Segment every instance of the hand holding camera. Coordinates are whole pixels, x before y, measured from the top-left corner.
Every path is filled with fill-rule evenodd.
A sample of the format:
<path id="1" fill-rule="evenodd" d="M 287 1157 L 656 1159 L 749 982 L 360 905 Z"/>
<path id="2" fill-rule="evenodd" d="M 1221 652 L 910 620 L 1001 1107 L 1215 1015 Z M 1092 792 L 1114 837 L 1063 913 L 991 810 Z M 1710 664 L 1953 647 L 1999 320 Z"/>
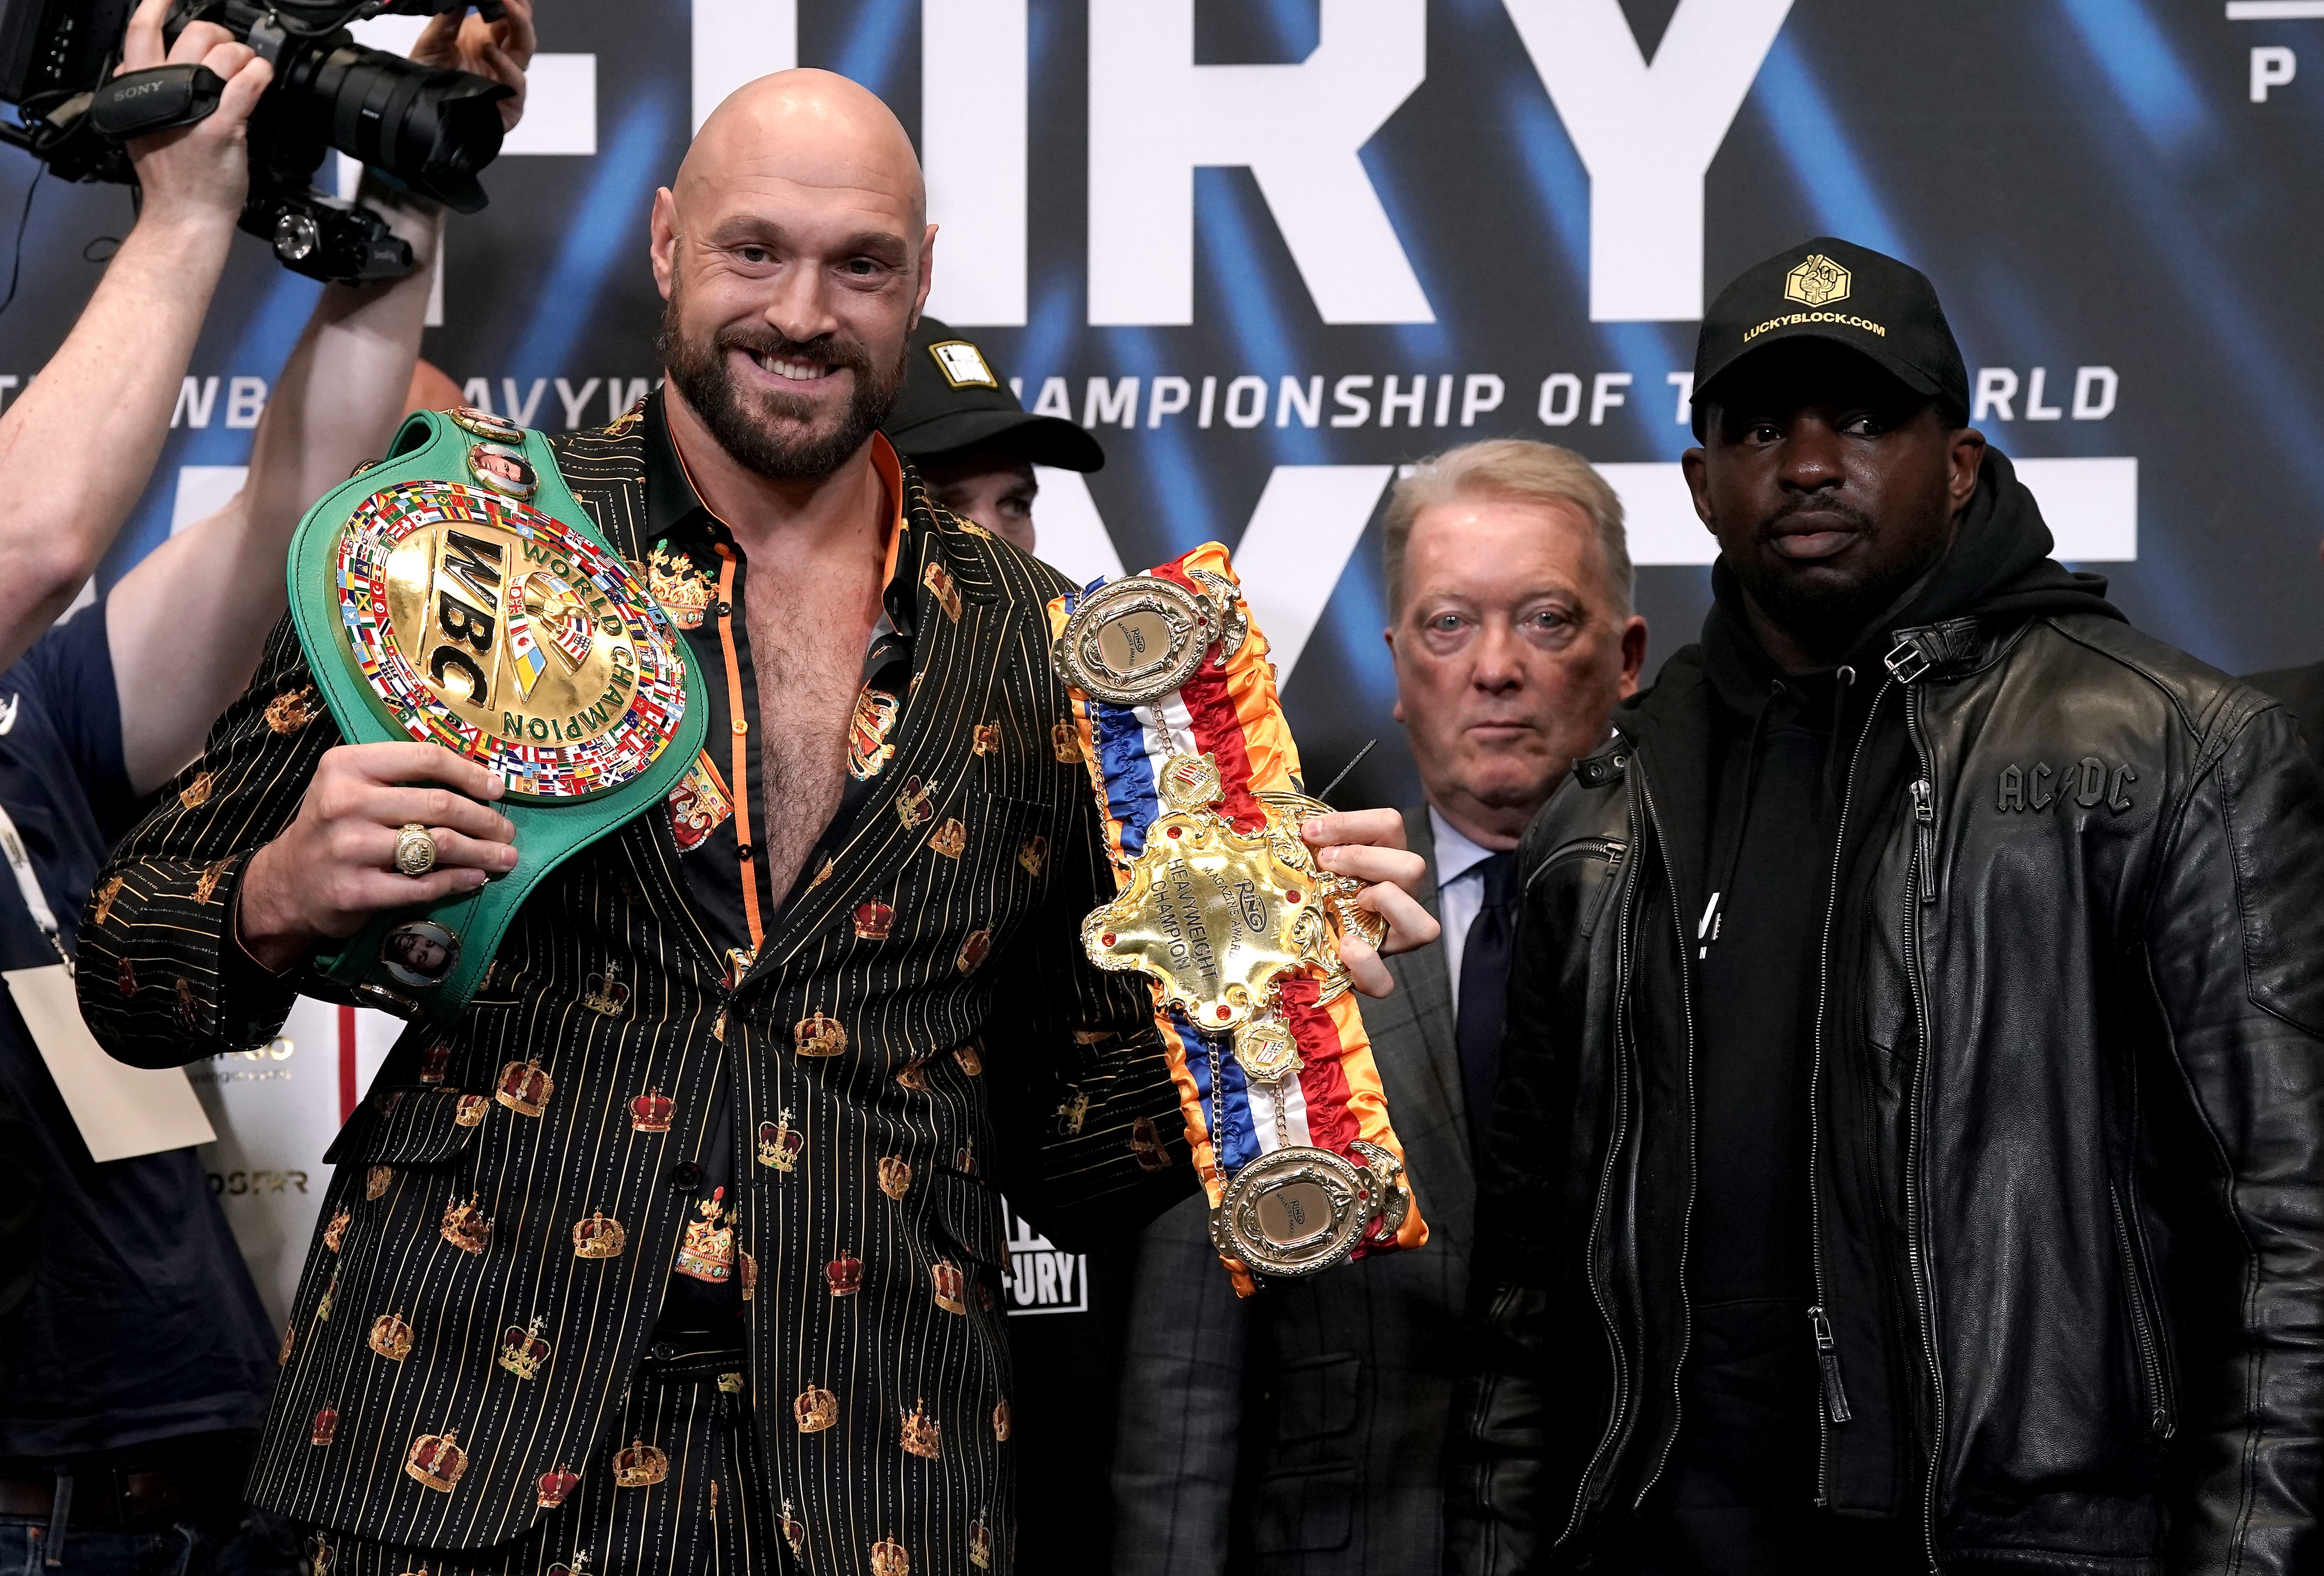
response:
<path id="1" fill-rule="evenodd" d="M 413 267 L 412 250 L 375 215 L 312 189 L 320 164 L 337 148 L 415 197 L 466 213 L 485 206 L 477 174 L 493 159 L 521 106 L 522 69 L 533 48 L 529 4 L 487 0 L 472 18 L 462 0 L 144 0 L 126 37 L 116 32 L 132 0 L 0 0 L 0 19 L 31 47 L 0 56 L 0 102 L 16 106 L 22 122 L 0 121 L 0 140 L 23 147 L 70 180 L 142 181 L 144 158 L 126 144 L 186 145 L 189 165 L 226 144 L 244 150 L 246 175 L 239 226 L 270 243 L 283 264 L 316 279 L 355 282 L 400 277 Z M 434 16 L 413 60 L 355 43 L 346 24 L 386 12 Z M 230 112 L 225 84 L 228 71 L 237 79 Z M 268 75 L 241 82 L 257 63 Z M 225 118 L 206 135 L 194 128 Z"/>
<path id="2" fill-rule="evenodd" d="M 204 66 L 224 84 L 216 111 L 194 124 L 130 142 L 127 152 L 143 195 L 143 212 L 151 221 L 165 225 L 184 219 L 212 218 L 232 224 L 241 213 L 249 186 L 248 120 L 274 76 L 272 65 L 214 23 L 190 24 L 165 49 L 162 23 L 171 0 L 144 0 L 129 22 L 115 76 L 166 64 Z"/>
<path id="3" fill-rule="evenodd" d="M 466 72 L 509 88 L 512 96 L 497 101 L 503 132 L 514 130 L 525 108 L 526 72 L 538 44 L 532 15 L 532 0 L 503 0 L 502 5 L 465 14 L 458 6 L 434 14 L 409 54 L 415 65 Z M 497 9 L 498 16 L 488 16 L 487 12 Z"/>

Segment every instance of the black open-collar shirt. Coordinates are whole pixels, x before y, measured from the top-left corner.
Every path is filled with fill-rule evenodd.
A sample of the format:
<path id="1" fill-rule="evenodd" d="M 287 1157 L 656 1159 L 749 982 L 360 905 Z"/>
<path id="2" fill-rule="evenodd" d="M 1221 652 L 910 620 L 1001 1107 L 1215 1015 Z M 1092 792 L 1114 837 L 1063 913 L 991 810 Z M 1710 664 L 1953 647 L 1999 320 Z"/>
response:
<path id="1" fill-rule="evenodd" d="M 647 519 L 651 544 L 645 569 L 650 588 L 686 639 L 707 685 L 708 721 L 704 751 L 667 806 L 691 904 L 737 980 L 788 904 L 816 880 L 829 856 L 823 843 L 853 822 L 889 758 L 888 736 L 900 713 L 911 678 L 917 590 L 910 578 L 900 465 L 884 437 L 873 436 L 871 452 L 891 512 L 882 613 L 867 644 L 851 739 L 847 781 L 840 805 L 790 889 L 775 900 L 765 862 L 741 833 L 746 820 L 752 839 L 763 838 L 771 809 L 765 796 L 756 675 L 745 612 L 751 571 L 730 530 L 700 500 L 670 435 L 661 392 L 655 392 L 643 411 Z M 741 1277 L 715 1285 L 674 1272 L 660 1326 L 672 1336 L 741 1336 Z M 737 1197 L 732 1092 L 722 1081 L 711 1109 L 712 1139 L 705 1147 L 698 1187 L 704 1200 L 722 1186 Z M 761 594 L 781 595 L 779 583 L 769 583 Z"/>

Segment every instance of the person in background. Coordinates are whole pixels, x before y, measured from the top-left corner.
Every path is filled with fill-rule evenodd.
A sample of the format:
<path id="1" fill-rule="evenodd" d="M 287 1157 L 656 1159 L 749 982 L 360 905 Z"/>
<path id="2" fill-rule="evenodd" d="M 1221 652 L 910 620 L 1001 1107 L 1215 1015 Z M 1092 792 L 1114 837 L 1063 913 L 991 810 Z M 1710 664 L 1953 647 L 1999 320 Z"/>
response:
<path id="1" fill-rule="evenodd" d="M 2275 697 L 2298 720 L 2309 751 L 2320 766 L 2324 766 L 2324 659 L 2309 665 L 2246 675 L 2246 682 Z"/>
<path id="2" fill-rule="evenodd" d="M 1028 414 L 994 364 L 979 346 L 937 320 L 923 318 L 910 338 L 906 382 L 881 429 L 902 455 L 913 461 L 940 505 L 1030 554 L 1037 550 L 1033 507 L 1038 489 L 1035 465 L 1094 473 L 1105 463 L 1102 448 L 1090 432 L 1067 419 Z"/>
<path id="3" fill-rule="evenodd" d="M 282 556 L 308 503 L 383 449 L 400 415 L 429 290 L 426 272 L 374 287 L 326 287 L 260 420 L 245 487 L 227 505 L 157 548 L 86 611 L 55 622 L 94 574 L 152 475 L 212 293 L 226 264 L 247 181 L 246 124 L 272 69 L 213 24 L 191 24 L 166 58 L 203 63 L 226 82 L 219 110 L 195 125 L 132 143 L 142 211 L 62 347 L 0 420 L 0 836 L 24 862 L 0 888 L 0 968 L 38 969 L 76 951 L 80 917 L 106 852 L 153 793 L 200 750 L 208 723 L 246 682 L 284 603 Z M 266 1531 L 243 1526 L 242 1476 L 274 1374 L 275 1344 L 251 1280 L 192 1148 L 96 1164 L 14 999 L 0 1007 L 0 1095 L 18 1111 L 14 1131 L 0 1116 L 0 1164 L 30 1173 L 1 1188 L 0 1313 L 0 1568 L 96 1573 L 288 1568 Z M 503 23 L 441 17 L 420 37 L 414 58 L 493 75 L 520 89 L 532 45 L 529 0 L 509 0 Z M 433 250 L 438 217 L 368 185 L 364 196 L 423 257 Z M 164 0 L 146 0 L 128 28 L 124 69 L 161 63 Z"/>
<path id="4" fill-rule="evenodd" d="M 1430 862 L 1420 899 L 1442 922 L 1444 945 L 1394 959 L 1398 991 L 1363 1009 L 1367 1028 L 1432 1239 L 1426 1252 L 1375 1259 L 1240 1303 L 1217 1270 L 1204 1198 L 1188 1200 L 1147 1230 L 1138 1259 L 1115 1444 L 1116 1576 L 1204 1576 L 1224 1570 L 1395 1576 L 1442 1566 L 1442 1455 L 1452 1388 L 1462 1365 L 1460 1323 L 1472 1231 L 1475 1153 L 1494 1100 L 1519 836 L 1577 758 L 1598 748 L 1615 704 L 1634 692 L 1646 651 L 1618 498 L 1586 461 L 1568 449 L 1499 438 L 1460 447 L 1424 463 L 1392 492 L 1382 545 L 1398 702 L 1426 802 L 1405 812 L 1406 844 Z"/>
<path id="5" fill-rule="evenodd" d="M 1526 833 L 1499 1098 L 1481 1175 L 1468 1349 L 1449 1497 L 1455 1571 L 1479 1576 L 1559 1569 L 1707 1576 L 1967 1571 L 2282 1576 L 2324 1569 L 2318 1517 L 2324 1426 L 2324 782 L 2280 705 L 2126 626 L 2097 577 L 2060 567 L 2035 496 L 1968 420 L 1969 376 L 1931 281 L 1896 259 L 1826 236 L 1763 260 L 1720 291 L 1701 327 L 1686 480 L 1720 549 L 1702 641 L 1675 653 Z"/>

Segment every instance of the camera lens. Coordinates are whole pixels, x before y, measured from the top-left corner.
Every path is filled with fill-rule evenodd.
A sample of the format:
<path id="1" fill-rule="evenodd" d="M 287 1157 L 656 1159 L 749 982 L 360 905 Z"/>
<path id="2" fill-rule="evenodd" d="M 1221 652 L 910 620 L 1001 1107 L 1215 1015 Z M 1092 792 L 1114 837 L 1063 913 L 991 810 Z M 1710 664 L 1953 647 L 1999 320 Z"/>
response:
<path id="1" fill-rule="evenodd" d="M 391 174 L 416 191 L 463 213 L 479 210 L 487 200 L 475 177 L 499 152 L 503 131 L 497 102 L 512 95 L 507 87 L 464 71 L 416 66 L 407 60 L 358 45 L 344 45 L 299 56 L 274 96 L 290 127 Z"/>

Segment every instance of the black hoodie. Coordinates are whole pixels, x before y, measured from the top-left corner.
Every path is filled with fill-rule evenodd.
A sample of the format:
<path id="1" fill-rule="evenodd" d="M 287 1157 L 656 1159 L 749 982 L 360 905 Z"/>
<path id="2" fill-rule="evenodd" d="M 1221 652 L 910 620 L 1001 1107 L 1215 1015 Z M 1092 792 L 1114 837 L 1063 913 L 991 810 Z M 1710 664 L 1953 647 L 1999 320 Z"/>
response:
<path id="1" fill-rule="evenodd" d="M 2047 558 L 2053 543 L 2034 501 L 1999 451 L 1989 450 L 1951 550 L 1828 673 L 1785 677 L 1752 638 L 1733 574 L 1720 562 L 1701 646 L 1677 653 L 1621 723 L 1667 793 L 1664 823 L 1681 903 L 1693 935 L 1695 1191 L 1688 1233 L 1689 1353 L 1681 1389 L 1682 1430 L 1662 1480 L 1659 1543 L 1671 1563 L 1724 1572 L 1784 1568 L 1820 1537 L 1814 1507 L 1878 1518 L 1909 1504 L 1921 1429 L 1908 1329 L 1891 1329 L 1886 1311 L 1910 1304 L 1886 1188 L 1854 1161 L 1870 1151 L 1868 1108 L 1895 1071 L 1878 1067 L 1824 980 L 1849 980 L 1850 910 L 1870 872 L 1860 854 L 1868 805 L 1908 793 L 1916 770 L 1901 706 L 1881 663 L 1895 631 L 1969 615 L 2006 621 L 2048 612 L 2113 612 L 2098 576 L 2070 573 Z M 1818 1392 L 1832 1421 L 1819 1471 Z"/>

